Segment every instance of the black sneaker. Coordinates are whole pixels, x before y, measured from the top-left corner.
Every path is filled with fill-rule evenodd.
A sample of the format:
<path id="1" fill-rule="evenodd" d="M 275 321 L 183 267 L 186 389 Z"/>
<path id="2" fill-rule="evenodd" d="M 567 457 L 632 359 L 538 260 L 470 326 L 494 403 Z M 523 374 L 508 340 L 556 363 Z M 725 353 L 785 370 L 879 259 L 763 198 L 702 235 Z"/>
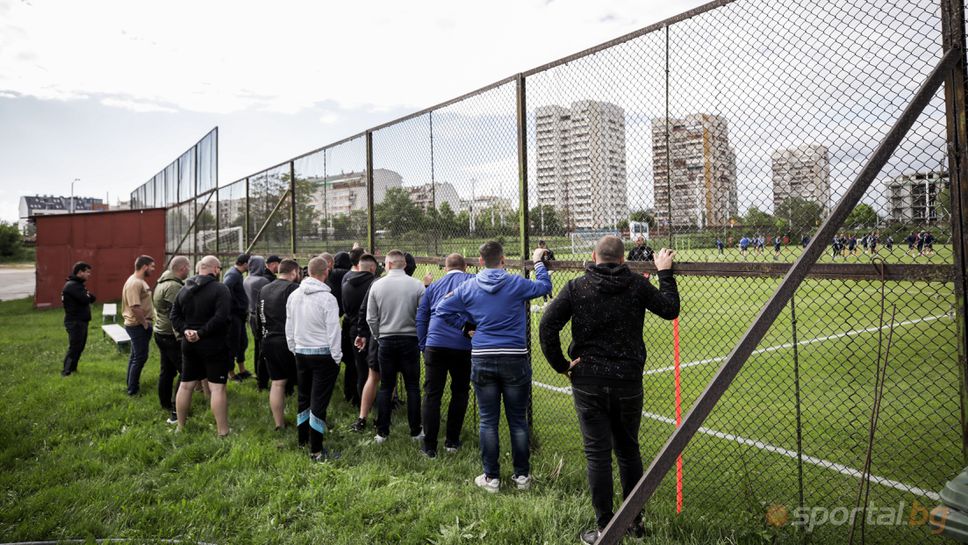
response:
<path id="1" fill-rule="evenodd" d="M 602 531 L 598 529 L 594 529 L 587 531 L 580 534 L 580 539 L 583 544 L 588 545 L 594 545 L 602 535 Z"/>
<path id="2" fill-rule="evenodd" d="M 173 425 L 177 424 L 178 423 L 176 411 L 171 411 L 169 418 L 166 420 L 166 424 Z"/>
<path id="3" fill-rule="evenodd" d="M 437 455 L 437 453 L 435 449 L 429 449 L 422 447 L 421 447 L 420 451 L 422 455 L 429 459 L 436 459 Z"/>
<path id="4" fill-rule="evenodd" d="M 239 379 L 244 380 L 252 377 L 252 376 L 251 372 L 247 371 L 242 372 L 236 375 Z"/>
<path id="5" fill-rule="evenodd" d="M 354 432 L 360 433 L 364 431 L 366 427 L 366 419 L 362 418 L 357 418 L 357 420 L 350 426 L 350 430 Z"/>
<path id="6" fill-rule="evenodd" d="M 628 536 L 639 539 L 646 537 L 647 533 L 642 521 L 636 521 L 629 527 L 626 533 Z"/>
<path id="7" fill-rule="evenodd" d="M 445 451 L 449 453 L 457 453 L 461 446 L 461 442 L 454 442 L 446 441 L 444 447 L 445 445 Z"/>

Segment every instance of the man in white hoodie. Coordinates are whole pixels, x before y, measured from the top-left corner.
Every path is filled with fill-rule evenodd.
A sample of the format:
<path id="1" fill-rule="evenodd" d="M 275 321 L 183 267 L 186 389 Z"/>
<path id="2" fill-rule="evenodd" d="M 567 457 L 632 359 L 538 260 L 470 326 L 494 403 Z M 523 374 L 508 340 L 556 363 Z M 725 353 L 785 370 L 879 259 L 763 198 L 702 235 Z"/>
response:
<path id="1" fill-rule="evenodd" d="M 308 266 L 308 276 L 288 298 L 286 306 L 286 336 L 289 350 L 295 354 L 298 374 L 298 407 L 297 424 L 299 446 L 309 444 L 311 459 L 321 461 L 331 456 L 323 446 L 323 436 L 326 432 L 326 412 L 339 371 L 338 363 L 341 359 L 341 333 L 337 301 L 325 281 L 330 271 L 325 260 L 317 257 L 310 260 Z"/>

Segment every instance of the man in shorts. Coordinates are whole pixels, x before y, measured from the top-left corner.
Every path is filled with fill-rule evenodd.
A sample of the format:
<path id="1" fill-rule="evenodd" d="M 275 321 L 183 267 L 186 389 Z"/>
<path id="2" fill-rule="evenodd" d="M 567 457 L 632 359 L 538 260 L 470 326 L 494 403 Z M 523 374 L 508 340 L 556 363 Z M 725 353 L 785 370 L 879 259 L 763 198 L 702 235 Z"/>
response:
<path id="1" fill-rule="evenodd" d="M 171 307 L 170 318 L 175 331 L 182 336 L 181 344 L 183 365 L 181 380 L 176 398 L 177 428 L 180 432 L 184 427 L 191 404 L 192 394 L 198 381 L 207 379 L 211 392 L 211 409 L 216 422 L 217 432 L 221 438 L 229 434 L 227 410 L 226 380 L 233 365 L 228 345 L 228 331 L 231 318 L 232 296 L 228 288 L 217 280 L 222 268 L 217 257 L 208 255 L 199 262 L 197 275 L 187 280 Z"/>
<path id="2" fill-rule="evenodd" d="M 269 397 L 270 407 L 277 431 L 285 427 L 284 415 L 286 390 L 288 386 L 296 384 L 297 376 L 295 357 L 288 347 L 286 339 L 286 306 L 288 298 L 299 286 L 300 268 L 297 262 L 291 259 L 286 259 L 281 262 L 277 272 L 277 278 L 260 290 L 258 302 L 258 325 L 261 329 L 263 354 L 271 383 Z"/>

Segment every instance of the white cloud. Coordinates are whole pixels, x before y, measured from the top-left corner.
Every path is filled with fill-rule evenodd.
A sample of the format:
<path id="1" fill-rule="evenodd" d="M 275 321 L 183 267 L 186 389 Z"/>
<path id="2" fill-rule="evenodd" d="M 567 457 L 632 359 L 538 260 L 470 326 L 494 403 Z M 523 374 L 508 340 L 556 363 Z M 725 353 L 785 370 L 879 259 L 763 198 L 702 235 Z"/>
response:
<path id="1" fill-rule="evenodd" d="M 101 103 L 107 106 L 122 108 L 138 112 L 158 112 L 173 113 L 178 111 L 172 108 L 148 102 L 133 100 L 128 100 L 112 97 L 101 99 Z"/>
<path id="2" fill-rule="evenodd" d="M 335 123 L 340 120 L 340 116 L 334 112 L 327 112 L 320 116 L 319 120 L 322 124 L 326 125 L 330 125 Z"/>
<path id="3" fill-rule="evenodd" d="M 256 1 L 199 3 L 182 0 L 149 6 L 110 0 L 96 5 L 66 1 L 4 4 L 6 23 L 0 24 L 0 89 L 51 100 L 91 96 L 116 97 L 113 106 L 143 108 L 156 105 L 200 112 L 229 113 L 249 108 L 280 113 L 295 113 L 329 99 L 341 108 L 377 111 L 424 107 L 602 41 L 699 4 L 702 0 L 677 0 L 663 3 L 608 0 L 592 4 L 571 0 L 548 4 L 535 0 L 466 4 L 433 0 L 414 10 L 414 5 L 384 0 L 362 3 L 293 2 L 271 6 Z"/>

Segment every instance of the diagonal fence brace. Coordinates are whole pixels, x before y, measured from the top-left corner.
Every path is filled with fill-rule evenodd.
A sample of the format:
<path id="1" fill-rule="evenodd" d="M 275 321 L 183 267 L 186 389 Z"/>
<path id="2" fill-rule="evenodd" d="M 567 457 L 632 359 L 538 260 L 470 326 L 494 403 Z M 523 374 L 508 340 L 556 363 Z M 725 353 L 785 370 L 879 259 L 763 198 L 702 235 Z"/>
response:
<path id="1" fill-rule="evenodd" d="M 908 105 L 874 152 L 840 201 L 823 223 L 804 251 L 787 273 L 778 287 L 749 328 L 728 356 L 678 427 L 660 450 L 642 477 L 612 519 L 597 542 L 598 545 L 612 545 L 618 543 L 635 517 L 654 494 L 666 474 L 703 423 L 806 276 L 810 269 L 824 252 L 827 245 L 887 162 L 962 55 L 961 48 L 952 48 L 947 51 L 917 91 Z"/>

